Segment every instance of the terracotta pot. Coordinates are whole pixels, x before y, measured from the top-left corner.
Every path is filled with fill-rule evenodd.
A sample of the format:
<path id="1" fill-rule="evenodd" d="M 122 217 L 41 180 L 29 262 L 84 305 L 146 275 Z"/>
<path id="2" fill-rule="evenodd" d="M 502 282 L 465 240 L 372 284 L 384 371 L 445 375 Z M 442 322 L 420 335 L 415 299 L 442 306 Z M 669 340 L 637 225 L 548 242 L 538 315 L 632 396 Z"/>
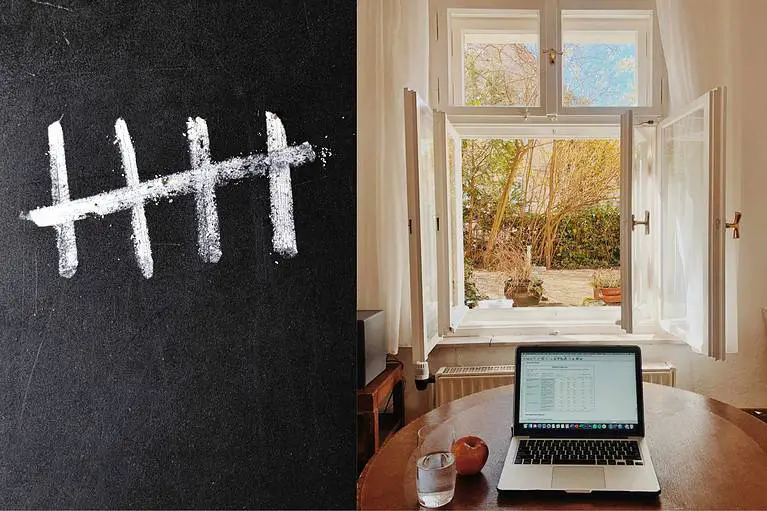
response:
<path id="1" fill-rule="evenodd" d="M 504 293 L 506 297 L 513 300 L 513 307 L 522 307 L 535 306 L 539 304 L 541 299 L 541 293 L 539 292 L 528 290 L 529 283 L 524 283 L 514 286 L 505 286 Z"/>
<path id="2" fill-rule="evenodd" d="M 621 288 L 601 288 L 599 294 L 599 298 L 607 304 L 618 304 L 622 302 Z"/>

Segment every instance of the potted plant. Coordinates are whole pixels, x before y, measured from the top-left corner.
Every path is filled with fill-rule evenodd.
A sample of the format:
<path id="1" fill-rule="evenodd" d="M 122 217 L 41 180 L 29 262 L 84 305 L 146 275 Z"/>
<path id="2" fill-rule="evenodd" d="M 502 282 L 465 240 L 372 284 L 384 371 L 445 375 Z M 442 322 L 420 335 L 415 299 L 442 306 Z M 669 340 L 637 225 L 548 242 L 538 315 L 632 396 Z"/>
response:
<path id="1" fill-rule="evenodd" d="M 523 263 L 510 273 L 504 284 L 504 295 L 513 300 L 513 306 L 518 307 L 535 306 L 539 304 L 544 291 L 543 286 L 543 281 L 539 276 L 534 274 L 532 265 L 528 263 Z"/>
<path id="2" fill-rule="evenodd" d="M 616 269 L 599 269 L 594 272 L 592 279 L 592 284 L 594 295 L 594 299 L 602 300 L 606 304 L 620 304 L 622 300 L 621 289 L 620 271 Z"/>

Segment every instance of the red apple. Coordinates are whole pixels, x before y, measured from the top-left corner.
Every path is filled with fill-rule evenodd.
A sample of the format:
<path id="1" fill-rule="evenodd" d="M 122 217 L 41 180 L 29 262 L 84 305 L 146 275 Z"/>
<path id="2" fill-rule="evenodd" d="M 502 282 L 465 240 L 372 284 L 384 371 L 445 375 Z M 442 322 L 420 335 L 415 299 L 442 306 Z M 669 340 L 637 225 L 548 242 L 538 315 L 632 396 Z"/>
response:
<path id="1" fill-rule="evenodd" d="M 459 475 L 472 475 L 480 472 L 488 459 L 489 451 L 487 444 L 480 438 L 476 436 L 464 436 L 456 440 L 453 444 L 452 450 L 455 457 L 456 470 Z"/>

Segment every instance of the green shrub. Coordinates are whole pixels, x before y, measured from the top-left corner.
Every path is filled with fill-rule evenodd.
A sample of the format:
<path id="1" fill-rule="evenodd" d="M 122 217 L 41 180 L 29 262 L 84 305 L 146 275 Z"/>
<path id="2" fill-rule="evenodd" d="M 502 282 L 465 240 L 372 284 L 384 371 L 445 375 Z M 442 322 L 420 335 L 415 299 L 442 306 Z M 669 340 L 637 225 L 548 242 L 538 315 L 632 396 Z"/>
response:
<path id="1" fill-rule="evenodd" d="M 598 205 L 569 216 L 562 221 L 557 232 L 554 252 L 552 260 L 552 267 L 558 269 L 574 269 L 608 267 L 620 266 L 620 216 L 618 207 L 611 205 Z"/>
<path id="2" fill-rule="evenodd" d="M 552 269 L 576 269 L 616 267 L 620 265 L 620 215 L 618 206 L 610 204 L 604 204 L 591 207 L 565 217 L 559 225 L 557 230 L 552 257 Z M 541 217 L 532 213 L 506 215 L 496 246 L 516 250 L 523 254 L 527 240 L 537 240 L 541 243 L 541 237 L 535 236 L 534 229 L 544 223 Z M 484 263 L 481 259 L 491 227 L 489 223 L 480 221 L 475 227 L 474 244 L 465 246 L 465 254 L 468 263 L 479 267 Z M 543 265 L 541 246 L 532 246 L 532 264 Z M 467 298 L 469 295 L 469 279 L 467 278 Z M 490 267 L 493 271 L 498 268 Z"/>

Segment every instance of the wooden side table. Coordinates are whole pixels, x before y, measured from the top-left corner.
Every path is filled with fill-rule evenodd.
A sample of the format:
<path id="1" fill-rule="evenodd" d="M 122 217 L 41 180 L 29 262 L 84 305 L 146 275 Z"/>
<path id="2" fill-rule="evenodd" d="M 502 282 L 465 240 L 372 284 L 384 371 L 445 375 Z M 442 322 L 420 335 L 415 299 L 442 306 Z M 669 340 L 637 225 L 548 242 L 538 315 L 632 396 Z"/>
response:
<path id="1" fill-rule="evenodd" d="M 400 361 L 389 361 L 385 370 L 368 384 L 365 388 L 357 390 L 358 470 L 359 474 L 367 462 L 391 435 L 404 426 L 404 364 Z M 393 402 L 393 413 L 381 413 L 381 407 L 387 403 L 391 395 Z"/>

